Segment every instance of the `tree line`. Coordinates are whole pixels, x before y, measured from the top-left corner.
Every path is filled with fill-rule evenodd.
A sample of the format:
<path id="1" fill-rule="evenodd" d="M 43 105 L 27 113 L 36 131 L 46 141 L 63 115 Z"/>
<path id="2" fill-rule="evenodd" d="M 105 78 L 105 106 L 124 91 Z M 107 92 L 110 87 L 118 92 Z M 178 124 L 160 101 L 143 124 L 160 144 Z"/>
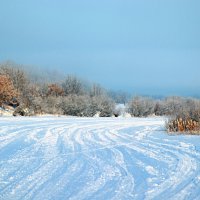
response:
<path id="1" fill-rule="evenodd" d="M 66 75 L 64 79 L 60 78 L 60 80 L 57 79 L 53 80 L 51 75 L 44 76 L 31 73 L 24 68 L 12 63 L 0 63 L 0 106 L 10 105 L 15 107 L 14 115 L 26 115 L 49 114 L 53 114 L 79 116 L 92 117 L 96 115 L 103 117 L 118 116 L 122 114 L 121 109 L 116 109 L 115 105 L 120 103 L 125 105 L 125 111 L 135 117 L 145 117 L 153 115 L 160 116 L 170 116 L 170 120 L 167 124 L 167 129 L 170 131 L 176 131 L 195 130 L 199 129 L 200 117 L 200 99 L 188 98 L 173 96 L 175 97 L 167 97 L 163 99 L 155 99 L 147 97 L 139 96 L 132 97 L 124 91 L 108 91 L 98 84 L 86 82 L 79 78 L 73 75 Z"/>
<path id="2" fill-rule="evenodd" d="M 168 132 L 189 132 L 195 134 L 200 132 L 200 101 L 199 99 L 191 98 L 187 98 L 175 96 L 171 96 L 173 97 L 167 97 L 161 100 L 157 100 L 146 97 L 135 97 L 130 100 L 127 107 L 128 111 L 131 115 L 131 116 L 140 117 L 146 117 L 151 115 L 162 116 L 167 116 L 168 118 L 166 125 Z"/>
<path id="3" fill-rule="evenodd" d="M 63 81 L 55 82 L 53 83 L 49 81 L 35 81 L 38 79 L 33 80 L 31 76 L 25 70 L 14 64 L 4 63 L 0 65 L 0 106 L 9 105 L 16 106 L 15 110 L 14 115 L 22 115 L 51 114 L 60 114 L 76 116 L 84 116 L 91 117 L 97 114 L 102 117 L 107 117 L 112 116 L 114 108 L 114 101 L 108 94 L 104 88 L 97 84 L 86 84 L 80 79 L 73 75 L 67 75 Z"/>

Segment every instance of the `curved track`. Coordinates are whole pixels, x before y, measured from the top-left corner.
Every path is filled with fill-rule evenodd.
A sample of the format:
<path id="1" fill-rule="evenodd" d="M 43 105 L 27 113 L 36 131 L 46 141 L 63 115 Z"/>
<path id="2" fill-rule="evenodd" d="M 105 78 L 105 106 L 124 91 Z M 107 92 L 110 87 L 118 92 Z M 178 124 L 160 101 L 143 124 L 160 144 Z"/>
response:
<path id="1" fill-rule="evenodd" d="M 44 118 L 0 118 L 0 200 L 27 200 L 31 199 L 38 200 L 59 200 L 68 199 L 72 200 L 87 199 L 96 200 L 109 199 L 123 200 L 136 199 L 172 199 L 176 200 L 187 199 L 200 199 L 200 137 L 196 136 L 168 136 L 163 130 L 164 121 L 159 118 L 134 119 L 94 118 L 59 118 L 48 117 Z"/>

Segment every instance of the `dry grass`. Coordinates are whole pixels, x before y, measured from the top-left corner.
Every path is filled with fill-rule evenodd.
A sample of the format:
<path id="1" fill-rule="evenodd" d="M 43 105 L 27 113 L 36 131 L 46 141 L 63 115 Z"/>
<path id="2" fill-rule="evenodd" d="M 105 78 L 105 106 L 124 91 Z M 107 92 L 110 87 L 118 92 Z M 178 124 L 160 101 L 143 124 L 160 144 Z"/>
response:
<path id="1" fill-rule="evenodd" d="M 198 134 L 199 136 L 200 132 L 200 122 L 198 121 L 197 121 L 190 119 L 174 118 L 176 119 L 170 119 L 166 124 L 167 131 L 170 133 L 175 132 L 191 134 Z"/>

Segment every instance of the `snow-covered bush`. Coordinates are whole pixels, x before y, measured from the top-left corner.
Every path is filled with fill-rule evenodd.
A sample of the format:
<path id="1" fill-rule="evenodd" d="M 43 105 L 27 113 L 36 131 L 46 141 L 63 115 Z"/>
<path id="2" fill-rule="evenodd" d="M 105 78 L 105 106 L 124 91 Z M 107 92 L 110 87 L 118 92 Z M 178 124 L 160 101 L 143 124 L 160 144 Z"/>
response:
<path id="1" fill-rule="evenodd" d="M 74 95 L 70 95 L 68 96 L 63 98 L 63 100 L 61 104 L 61 107 L 65 115 L 80 116 L 92 117 L 98 113 L 100 117 L 107 117 L 112 116 L 114 108 L 114 105 L 112 101 L 108 98 L 104 96 L 94 97 L 90 98 L 92 97 L 86 95 L 80 96 Z"/>
<path id="2" fill-rule="evenodd" d="M 108 97 L 104 95 L 103 96 L 93 97 L 92 101 L 94 106 L 95 104 L 96 106 L 96 111 L 100 113 L 99 116 L 102 117 L 109 117 L 113 115 L 115 106 L 114 102 Z"/>
<path id="3" fill-rule="evenodd" d="M 126 113 L 126 106 L 123 104 L 116 104 L 115 106 L 114 113 L 113 113 L 115 117 L 121 116 L 125 117 Z"/>
<path id="4" fill-rule="evenodd" d="M 83 93 L 83 86 L 81 80 L 76 77 L 77 76 L 68 75 L 62 85 L 62 89 L 63 89 L 65 95 L 82 95 Z"/>
<path id="5" fill-rule="evenodd" d="M 90 103 L 89 98 L 86 96 L 68 95 L 69 96 L 65 97 L 62 99 L 61 108 L 62 109 L 64 114 L 66 115 L 77 116 L 88 116 L 88 111 Z"/>
<path id="6" fill-rule="evenodd" d="M 129 114 L 130 112 L 131 116 L 139 117 L 143 117 L 144 115 L 144 117 L 154 114 L 154 112 L 155 102 L 151 99 L 150 98 L 137 96 L 138 97 L 134 97 L 127 105 L 127 110 Z"/>

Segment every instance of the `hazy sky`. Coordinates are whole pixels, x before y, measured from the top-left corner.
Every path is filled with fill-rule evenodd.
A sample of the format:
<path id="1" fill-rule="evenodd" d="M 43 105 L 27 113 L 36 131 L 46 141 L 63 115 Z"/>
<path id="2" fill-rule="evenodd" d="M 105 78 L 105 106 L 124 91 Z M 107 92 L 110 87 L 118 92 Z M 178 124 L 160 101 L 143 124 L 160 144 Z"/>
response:
<path id="1" fill-rule="evenodd" d="M 46 67 L 53 67 L 64 72 L 76 74 L 84 78 L 95 81 L 108 88 L 127 90 L 136 94 L 171 94 L 200 95 L 200 0 L 14 0 L 10 1 L 6 0 L 0 0 L 0 61 L 11 60 L 21 64 L 28 64 Z"/>

